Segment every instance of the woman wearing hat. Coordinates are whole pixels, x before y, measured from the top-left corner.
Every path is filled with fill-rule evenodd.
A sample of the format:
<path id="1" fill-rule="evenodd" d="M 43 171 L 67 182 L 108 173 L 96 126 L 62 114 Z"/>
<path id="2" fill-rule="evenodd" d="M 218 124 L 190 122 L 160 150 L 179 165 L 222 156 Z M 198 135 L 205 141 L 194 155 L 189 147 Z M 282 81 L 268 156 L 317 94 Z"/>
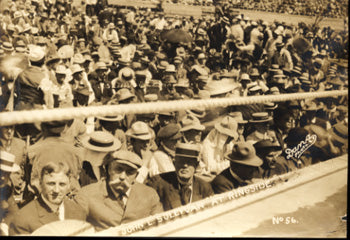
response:
<path id="1" fill-rule="evenodd" d="M 216 123 L 214 127 L 209 133 L 203 141 L 203 161 L 206 165 L 207 171 L 215 175 L 220 173 L 223 170 L 229 166 L 229 162 L 224 157 L 225 153 L 231 149 L 234 143 L 234 142 L 238 140 L 238 135 L 237 131 L 238 125 L 237 120 L 229 116 L 225 116 L 221 121 Z"/>

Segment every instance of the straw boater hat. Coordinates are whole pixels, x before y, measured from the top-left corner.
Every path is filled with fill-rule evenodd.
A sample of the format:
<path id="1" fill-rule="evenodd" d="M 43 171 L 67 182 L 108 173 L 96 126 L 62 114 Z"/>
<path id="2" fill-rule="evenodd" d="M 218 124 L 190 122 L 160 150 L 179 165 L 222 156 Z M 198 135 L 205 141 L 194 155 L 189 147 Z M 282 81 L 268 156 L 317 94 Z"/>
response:
<path id="1" fill-rule="evenodd" d="M 249 119 L 249 123 L 261 123 L 268 122 L 272 121 L 272 117 L 266 112 L 255 112 L 257 113 L 253 113 L 252 116 L 253 117 L 250 121 Z"/>
<path id="2" fill-rule="evenodd" d="M 339 142 L 344 144 L 348 145 L 348 126 L 341 122 L 336 124 L 335 124 L 330 131 L 331 134 L 333 138 L 334 139 Z"/>
<path id="3" fill-rule="evenodd" d="M 182 160 L 193 161 L 199 162 L 199 157 L 201 150 L 201 148 L 199 144 L 185 143 L 177 143 L 175 147 L 175 158 L 177 159 L 181 158 Z"/>
<path id="4" fill-rule="evenodd" d="M 101 131 L 94 131 L 96 132 L 92 132 L 89 136 L 82 139 L 82 145 L 86 148 L 93 151 L 102 152 L 109 152 L 118 150 L 121 146 L 121 142 L 110 133 L 109 132 Z"/>
<path id="5" fill-rule="evenodd" d="M 237 142 L 233 147 L 231 152 L 225 154 L 225 158 L 233 162 L 254 167 L 258 167 L 262 165 L 263 161 L 256 155 L 256 152 L 254 146 L 249 142 Z"/>
<path id="6" fill-rule="evenodd" d="M 0 170 L 6 172 L 15 172 L 16 170 L 16 165 L 18 164 L 15 164 L 15 155 L 6 151 L 0 150 Z"/>
<path id="7" fill-rule="evenodd" d="M 151 129 L 149 128 L 147 124 L 141 121 L 135 121 L 131 126 L 126 132 L 126 135 L 132 138 L 143 140 L 150 140 L 153 136 Z"/>
<path id="8" fill-rule="evenodd" d="M 243 115 L 242 113 L 237 111 L 238 112 L 231 112 L 230 111 L 229 116 L 233 118 L 237 121 L 238 124 L 244 124 L 248 123 L 248 121 L 243 119 Z"/>

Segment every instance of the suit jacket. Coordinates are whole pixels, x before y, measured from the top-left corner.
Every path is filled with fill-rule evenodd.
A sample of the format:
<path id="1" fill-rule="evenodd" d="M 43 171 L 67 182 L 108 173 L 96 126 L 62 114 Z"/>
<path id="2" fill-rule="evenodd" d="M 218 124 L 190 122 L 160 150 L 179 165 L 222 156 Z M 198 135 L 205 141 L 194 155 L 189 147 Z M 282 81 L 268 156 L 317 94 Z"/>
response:
<path id="1" fill-rule="evenodd" d="M 107 182 L 104 180 L 83 187 L 76 195 L 75 200 L 79 205 L 81 205 L 87 214 L 87 221 L 91 223 L 95 228 L 98 231 L 116 226 L 162 212 L 163 210 L 157 194 L 153 189 L 143 184 L 138 183 L 134 183 L 131 188 L 130 194 L 127 201 L 125 209 L 124 210 L 107 186 Z"/>
<path id="2" fill-rule="evenodd" d="M 26 234 L 30 234 L 42 226 L 49 223 L 60 220 L 57 214 L 51 211 L 51 210 L 43 200 L 41 197 L 39 197 L 29 203 L 21 209 L 15 214 L 13 219 L 9 227 L 9 235 Z M 82 208 L 72 200 L 66 199 L 64 201 L 65 219 L 69 219 L 86 220 L 86 215 Z"/>
<path id="3" fill-rule="evenodd" d="M 169 172 L 157 175 L 149 179 L 146 185 L 153 187 L 157 192 L 163 205 L 165 211 L 182 206 L 179 187 L 179 182 L 178 182 L 176 173 L 174 172 Z M 201 179 L 194 176 L 193 178 L 192 201 L 193 202 L 203 199 L 210 196 L 214 194 L 214 193 L 209 183 Z"/>

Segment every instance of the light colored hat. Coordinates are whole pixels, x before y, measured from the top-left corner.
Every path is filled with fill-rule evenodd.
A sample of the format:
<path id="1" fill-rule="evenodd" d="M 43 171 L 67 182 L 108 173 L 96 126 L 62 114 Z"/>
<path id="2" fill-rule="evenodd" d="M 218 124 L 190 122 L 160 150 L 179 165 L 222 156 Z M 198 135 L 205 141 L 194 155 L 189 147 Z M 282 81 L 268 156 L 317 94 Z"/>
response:
<path id="1" fill-rule="evenodd" d="M 55 68 L 55 73 L 58 74 L 62 74 L 66 75 L 67 74 L 67 70 L 65 66 L 63 65 L 57 65 L 56 70 Z"/>
<path id="2" fill-rule="evenodd" d="M 126 88 L 121 88 L 123 89 L 118 90 L 114 96 L 113 98 L 115 98 L 118 102 L 133 98 L 136 96 L 130 91 L 130 90 Z"/>
<path id="3" fill-rule="evenodd" d="M 254 146 L 249 142 L 237 142 L 233 147 L 232 152 L 229 153 L 225 155 L 226 158 L 231 161 L 237 163 L 254 167 L 258 167 L 262 165 L 263 161 L 256 155 L 256 152 Z"/>
<path id="4" fill-rule="evenodd" d="M 14 49 L 12 43 L 8 42 L 3 42 L 1 46 L 1 50 L 2 49 L 5 51 L 13 51 Z"/>
<path id="5" fill-rule="evenodd" d="M 74 53 L 73 59 L 73 63 L 80 64 L 84 63 L 85 61 L 85 60 L 84 56 L 80 53 L 76 53 L 75 55 Z"/>
<path id="6" fill-rule="evenodd" d="M 131 128 L 126 131 L 126 135 L 132 138 L 144 140 L 149 140 L 151 139 L 153 135 L 148 125 L 144 122 L 140 121 L 135 121 L 131 126 Z"/>
<path id="7" fill-rule="evenodd" d="M 84 147 L 93 151 L 102 152 L 110 152 L 118 150 L 121 146 L 121 142 L 109 132 L 101 131 L 96 131 L 91 133 L 88 137 L 86 137 L 81 140 L 82 144 Z"/>
<path id="8" fill-rule="evenodd" d="M 206 59 L 206 57 L 204 53 L 200 53 L 198 56 L 198 59 Z"/>
<path id="9" fill-rule="evenodd" d="M 30 61 L 35 62 L 37 62 L 41 60 L 45 57 L 45 52 L 43 48 L 39 46 L 35 45 L 29 45 L 29 53 L 28 57 Z"/>
<path id="10" fill-rule="evenodd" d="M 214 126 L 217 131 L 223 134 L 233 137 L 234 139 L 238 139 L 238 132 L 237 134 L 238 125 L 237 120 L 229 116 L 225 116 L 221 121 L 221 122 L 216 123 Z"/>
<path id="11" fill-rule="evenodd" d="M 189 161 L 194 160 L 198 162 L 201 150 L 201 149 L 199 144 L 187 143 L 183 143 L 179 142 L 181 143 L 177 143 L 175 147 L 175 159 L 177 159 L 181 158 L 181 160 L 185 160 Z"/>
<path id="12" fill-rule="evenodd" d="M 100 61 L 96 63 L 96 70 L 107 70 L 108 69 L 105 62 Z M 84 60 L 85 62 L 85 59 Z"/>
<path id="13" fill-rule="evenodd" d="M 142 165 L 142 161 L 140 157 L 135 153 L 130 151 L 122 150 L 118 151 L 117 151 L 110 154 L 107 158 L 108 163 L 114 161 L 125 164 L 135 169 L 139 169 Z"/>
<path id="14" fill-rule="evenodd" d="M 146 94 L 144 97 L 145 101 L 148 102 L 154 102 L 158 100 L 158 95 L 156 94 Z"/>
<path id="15" fill-rule="evenodd" d="M 201 124 L 198 118 L 194 116 L 189 114 L 190 115 L 187 115 L 183 118 L 182 118 L 180 122 L 181 126 L 181 127 L 180 131 L 183 132 L 193 129 L 200 131 L 203 131 L 205 128 L 205 126 Z"/>
<path id="16" fill-rule="evenodd" d="M 120 79 L 125 81 L 129 81 L 135 78 L 135 74 L 134 70 L 128 67 L 125 67 L 121 69 L 118 74 Z"/>
<path id="17" fill-rule="evenodd" d="M 253 119 L 249 120 L 249 123 L 259 123 L 268 122 L 272 121 L 272 117 L 266 112 L 257 112 L 252 114 Z"/>
<path id="18" fill-rule="evenodd" d="M 72 74 L 73 74 L 84 71 L 84 69 L 78 64 L 73 64 L 71 68 L 71 70 Z"/>
<path id="19" fill-rule="evenodd" d="M 176 69 L 174 65 L 172 64 L 170 64 L 166 66 L 165 72 L 174 73 L 176 72 Z"/>
<path id="20" fill-rule="evenodd" d="M 250 77 L 247 73 L 243 73 L 241 76 L 241 81 L 244 80 L 251 81 Z"/>
<path id="21" fill-rule="evenodd" d="M 15 155 L 12 154 L 6 151 L 0 150 L 0 170 L 6 172 L 14 172 L 15 170 L 14 166 L 15 162 Z"/>
<path id="22" fill-rule="evenodd" d="M 343 123 L 338 123 L 334 125 L 330 131 L 331 134 L 333 138 L 339 142 L 347 145 L 348 143 L 348 127 Z"/>

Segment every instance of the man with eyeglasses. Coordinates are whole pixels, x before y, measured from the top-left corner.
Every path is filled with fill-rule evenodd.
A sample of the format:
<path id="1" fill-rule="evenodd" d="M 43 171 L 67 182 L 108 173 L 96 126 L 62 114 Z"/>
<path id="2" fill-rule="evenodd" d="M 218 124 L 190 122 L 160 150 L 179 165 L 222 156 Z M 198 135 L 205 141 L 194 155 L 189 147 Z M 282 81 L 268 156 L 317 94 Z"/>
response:
<path id="1" fill-rule="evenodd" d="M 74 199 L 86 212 L 88 216 L 87 221 L 91 223 L 97 231 L 113 227 L 162 212 L 163 209 L 156 191 L 149 187 L 136 181 L 135 180 L 138 174 L 138 170 L 142 164 L 140 157 L 131 151 L 120 150 L 107 155 L 105 159 L 106 178 L 96 183 L 91 184 L 82 188 Z"/>

